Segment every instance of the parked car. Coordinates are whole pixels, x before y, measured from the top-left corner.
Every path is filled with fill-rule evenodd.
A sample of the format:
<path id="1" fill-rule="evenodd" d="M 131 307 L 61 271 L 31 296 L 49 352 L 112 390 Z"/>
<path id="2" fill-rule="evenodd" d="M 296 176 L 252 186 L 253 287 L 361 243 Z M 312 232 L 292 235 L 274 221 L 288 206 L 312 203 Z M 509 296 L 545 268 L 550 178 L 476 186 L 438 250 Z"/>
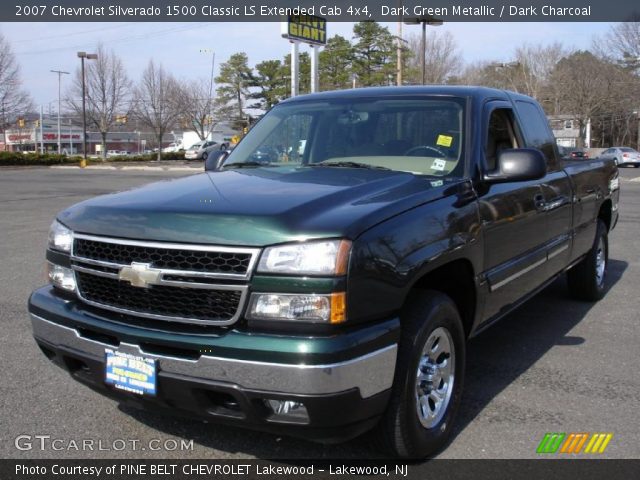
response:
<path id="1" fill-rule="evenodd" d="M 569 159 L 581 160 L 585 160 L 589 159 L 589 157 L 588 153 L 582 150 L 571 150 L 568 155 Z"/>
<path id="2" fill-rule="evenodd" d="M 107 157 L 113 157 L 120 156 L 122 155 L 121 151 L 115 150 L 108 150 L 106 154 Z"/>
<path id="3" fill-rule="evenodd" d="M 220 143 L 213 141 L 202 141 L 198 142 L 190 147 L 185 151 L 185 159 L 192 160 L 206 160 L 208 156 L 212 151 L 221 150 L 225 150 L 229 146 L 225 143 Z"/>
<path id="4" fill-rule="evenodd" d="M 423 458 L 443 448 L 457 428 L 455 420 L 462 396 L 467 340 L 490 326 L 565 273 L 571 296 L 591 303 L 605 296 L 609 250 L 608 236 L 618 221 L 619 173 L 614 161 L 564 162 L 559 157 L 545 114 L 534 98 L 506 91 L 475 87 L 434 87 L 365 88 L 300 96 L 278 103 L 248 133 L 228 157 L 203 173 L 86 200 L 59 213 L 50 228 L 46 254 L 50 284 L 34 291 L 28 301 L 34 337 L 44 355 L 76 380 L 117 401 L 267 431 L 332 442 L 355 437 L 371 429 L 393 456 Z M 91 414 L 91 401 L 73 405 L 78 415 Z M 480 371 L 482 382 L 495 382 L 501 372 Z"/>
<path id="5" fill-rule="evenodd" d="M 173 153 L 181 151 L 185 150 L 184 149 L 181 143 L 177 142 L 172 142 L 174 143 L 171 143 L 166 147 L 162 149 L 163 154 L 164 153 Z"/>
<path id="6" fill-rule="evenodd" d="M 589 159 L 589 156 L 587 152 L 583 150 L 570 147 L 562 146 L 557 146 L 558 152 L 561 158 L 568 160 L 575 159 L 573 160 Z"/>
<path id="7" fill-rule="evenodd" d="M 624 167 L 631 166 L 636 168 L 640 167 L 640 153 L 634 149 L 629 147 L 612 147 L 600 153 L 600 157 L 605 158 L 613 158 L 618 166 Z"/>

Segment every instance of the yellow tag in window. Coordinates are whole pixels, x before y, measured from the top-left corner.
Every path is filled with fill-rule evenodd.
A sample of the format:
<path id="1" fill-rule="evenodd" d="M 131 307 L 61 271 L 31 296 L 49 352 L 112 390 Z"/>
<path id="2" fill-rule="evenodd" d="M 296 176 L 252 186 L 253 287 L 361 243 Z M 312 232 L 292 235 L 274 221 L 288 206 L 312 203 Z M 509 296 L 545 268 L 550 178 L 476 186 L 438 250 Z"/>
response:
<path id="1" fill-rule="evenodd" d="M 436 143 L 437 145 L 445 147 L 451 147 L 453 140 L 453 136 L 443 135 L 442 134 L 438 136 Z"/>

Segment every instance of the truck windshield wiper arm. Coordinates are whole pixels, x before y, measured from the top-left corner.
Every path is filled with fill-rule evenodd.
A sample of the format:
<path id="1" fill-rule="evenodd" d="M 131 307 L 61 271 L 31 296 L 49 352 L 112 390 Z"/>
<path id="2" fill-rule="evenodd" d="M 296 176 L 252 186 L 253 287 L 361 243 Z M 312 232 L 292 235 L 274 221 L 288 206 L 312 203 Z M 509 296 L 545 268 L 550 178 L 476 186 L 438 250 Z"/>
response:
<path id="1" fill-rule="evenodd" d="M 364 163 L 349 161 L 333 161 L 331 162 L 324 162 L 309 164 L 309 166 L 316 167 L 339 167 L 358 168 L 371 169 L 388 170 L 392 170 L 389 168 L 381 166 L 377 166 Z"/>
<path id="2" fill-rule="evenodd" d="M 235 168 L 242 168 L 259 167 L 274 166 L 269 163 L 251 161 L 249 162 L 238 162 L 230 163 L 226 165 L 223 165 L 222 169 Z"/>

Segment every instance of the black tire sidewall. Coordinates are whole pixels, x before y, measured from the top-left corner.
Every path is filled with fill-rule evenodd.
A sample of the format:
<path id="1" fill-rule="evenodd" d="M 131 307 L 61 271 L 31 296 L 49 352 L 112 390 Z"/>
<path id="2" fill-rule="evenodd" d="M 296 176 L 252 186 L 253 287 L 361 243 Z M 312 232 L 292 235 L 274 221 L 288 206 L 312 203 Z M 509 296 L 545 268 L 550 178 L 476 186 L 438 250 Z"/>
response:
<path id="1" fill-rule="evenodd" d="M 420 458 L 434 453 L 443 448 L 452 431 L 454 420 L 462 396 L 465 359 L 465 335 L 459 315 L 452 301 L 442 294 L 437 294 L 428 302 L 420 302 L 410 314 L 412 321 L 421 323 L 409 328 L 404 333 L 400 348 L 405 355 L 400 360 L 396 375 L 402 375 L 398 388 L 402 394 L 398 420 L 403 424 L 406 451 L 405 455 L 414 458 Z M 434 427 L 427 429 L 421 425 L 416 409 L 415 378 L 424 345 L 432 331 L 442 326 L 450 333 L 455 349 L 455 365 L 454 388 L 445 415 Z"/>

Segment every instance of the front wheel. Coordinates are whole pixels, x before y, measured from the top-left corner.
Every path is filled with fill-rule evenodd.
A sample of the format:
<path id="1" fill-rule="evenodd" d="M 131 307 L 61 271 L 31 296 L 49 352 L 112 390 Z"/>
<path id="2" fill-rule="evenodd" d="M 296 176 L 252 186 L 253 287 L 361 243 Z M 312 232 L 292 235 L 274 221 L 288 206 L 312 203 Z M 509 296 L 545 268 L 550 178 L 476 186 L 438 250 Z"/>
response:
<path id="1" fill-rule="evenodd" d="M 202 156 L 202 160 L 205 161 L 206 161 L 207 157 L 208 157 L 208 153 L 207 152 L 203 152 Z"/>
<path id="2" fill-rule="evenodd" d="M 572 296 L 577 299 L 587 301 L 597 301 L 604 297 L 605 291 L 605 283 L 608 261 L 608 243 L 607 228 L 605 224 L 602 220 L 598 220 L 595 239 L 592 247 L 585 258 L 567 272 L 567 277 L 569 289 Z"/>
<path id="3" fill-rule="evenodd" d="M 377 429 L 377 440 L 385 450 L 395 456 L 405 458 L 424 458 L 437 452 L 447 443 L 452 431 L 455 417 L 462 395 L 465 358 L 465 335 L 460 316 L 455 304 L 449 297 L 439 292 L 428 290 L 416 294 L 404 310 L 402 321 L 402 330 L 397 359 L 394 383 L 389 406 Z"/>

